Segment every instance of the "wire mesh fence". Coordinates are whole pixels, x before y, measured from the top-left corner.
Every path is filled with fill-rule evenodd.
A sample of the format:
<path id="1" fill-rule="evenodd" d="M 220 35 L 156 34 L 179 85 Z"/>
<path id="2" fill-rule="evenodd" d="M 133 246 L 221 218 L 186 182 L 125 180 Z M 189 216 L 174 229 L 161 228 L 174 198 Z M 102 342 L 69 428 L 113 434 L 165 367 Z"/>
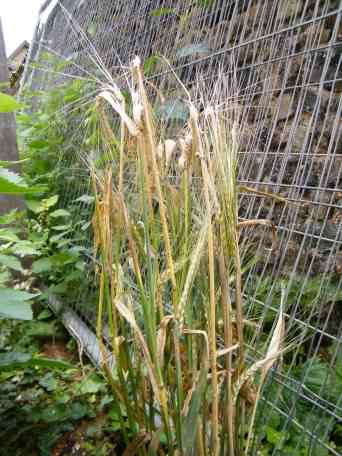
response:
<path id="1" fill-rule="evenodd" d="M 148 82 L 159 89 L 167 99 L 163 106 L 165 116 L 185 123 L 187 115 L 184 94 L 174 76 L 174 71 L 192 95 L 199 80 L 210 90 L 219 74 L 235 83 L 230 103 L 240 106 L 245 127 L 239 152 L 239 183 L 265 192 L 272 191 L 288 199 L 290 204 L 281 206 L 259 195 L 240 192 L 240 218 L 270 219 L 277 227 L 278 234 L 275 249 L 264 249 L 272 243 L 269 230 L 261 227 L 250 232 L 259 260 L 245 273 L 244 290 L 246 319 L 260 321 L 257 338 L 269 331 L 279 310 L 281 284 L 285 285 L 286 297 L 285 311 L 287 331 L 296 337 L 296 347 L 286 356 L 282 368 L 273 370 L 264 391 L 259 421 L 263 431 L 254 439 L 253 454 L 306 454 L 310 455 L 341 454 L 342 380 L 341 334 L 342 318 L 342 184 L 341 100 L 342 78 L 342 2 L 338 0 L 134 0 L 63 0 L 46 2 L 42 9 L 34 41 L 30 51 L 30 67 L 25 75 L 26 85 L 35 91 L 43 91 L 72 79 L 95 83 L 106 80 L 106 72 L 125 78 L 124 68 L 136 54 L 141 57 Z M 75 158 L 77 148 L 81 147 L 85 126 L 81 121 L 70 129 L 68 167 L 63 183 L 62 204 L 66 205 L 89 191 L 89 175 Z M 89 272 L 88 285 L 77 290 L 66 305 L 79 314 L 90 327 L 95 326 L 95 307 L 93 302 L 96 286 L 93 275 Z M 75 106 L 70 103 L 64 112 L 66 120 Z M 270 441 L 272 449 L 262 450 L 261 441 Z M 77 200 L 80 211 L 87 207 L 83 198 Z M 57 70 L 51 56 L 64 65 Z M 167 65 L 158 56 L 165 56 L 171 65 Z"/>

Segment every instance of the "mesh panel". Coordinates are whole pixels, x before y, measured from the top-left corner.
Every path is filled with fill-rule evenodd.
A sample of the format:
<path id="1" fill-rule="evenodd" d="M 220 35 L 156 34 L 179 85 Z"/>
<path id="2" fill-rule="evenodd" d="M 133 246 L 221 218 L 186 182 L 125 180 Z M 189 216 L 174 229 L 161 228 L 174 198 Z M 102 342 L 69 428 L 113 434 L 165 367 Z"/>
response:
<path id="1" fill-rule="evenodd" d="M 42 60 L 46 51 L 69 63 L 64 69 L 56 72 L 48 62 L 27 72 L 26 81 L 33 90 L 46 89 L 74 78 L 91 82 L 95 94 L 98 81 L 105 81 L 104 68 L 98 67 L 97 52 L 109 73 L 116 76 L 118 66 L 127 65 L 136 54 L 144 61 L 148 81 L 158 87 L 173 100 L 173 106 L 182 117 L 182 92 L 169 67 L 156 59 L 157 54 L 166 56 L 177 74 L 190 92 L 200 78 L 209 90 L 221 72 L 239 88 L 230 100 L 242 108 L 245 132 L 239 153 L 239 182 L 244 185 L 280 194 L 293 203 L 281 206 L 262 197 L 240 192 L 240 218 L 267 218 L 274 222 L 278 230 L 276 250 L 266 250 L 264 246 L 271 243 L 269 230 L 261 228 L 250 232 L 261 260 L 247 272 L 244 284 L 246 318 L 262 317 L 258 337 L 270 330 L 279 309 L 281 279 L 286 287 L 286 322 L 289 333 L 297 338 L 298 343 L 287 357 L 284 370 L 274 370 L 265 389 L 259 421 L 277 431 L 273 436 L 277 443 L 269 454 L 341 454 L 332 435 L 338 432 L 337 424 L 342 416 L 341 302 L 342 242 L 342 146 L 341 142 L 342 34 L 342 2 L 334 0 L 202 0 L 195 1 L 131 0 L 64 0 L 47 2 L 41 12 L 40 21 L 30 54 L 31 64 Z M 62 204 L 67 205 L 89 190 L 89 175 L 75 158 L 87 127 L 80 121 L 76 128 L 71 128 L 67 175 L 63 183 Z M 90 272 L 88 285 L 76 291 L 68 304 L 92 327 L 95 321 L 96 284 Z M 254 442 L 253 452 L 257 454 L 260 441 L 266 437 L 261 434 Z M 87 211 L 85 202 L 78 201 L 79 211 Z M 301 452 L 304 441 L 308 453 Z M 69 114 L 73 107 L 71 102 L 66 110 Z M 91 238 L 83 242 L 91 246 Z"/>

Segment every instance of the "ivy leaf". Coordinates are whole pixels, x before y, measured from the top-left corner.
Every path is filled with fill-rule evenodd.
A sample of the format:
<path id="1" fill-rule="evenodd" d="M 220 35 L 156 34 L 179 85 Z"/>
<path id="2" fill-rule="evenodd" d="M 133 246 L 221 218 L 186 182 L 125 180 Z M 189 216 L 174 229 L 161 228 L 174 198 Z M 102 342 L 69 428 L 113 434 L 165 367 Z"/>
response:
<path id="1" fill-rule="evenodd" d="M 15 256 L 0 254 L 0 263 L 9 268 L 17 271 L 22 272 L 24 271 L 20 262 Z"/>
<path id="2" fill-rule="evenodd" d="M 199 43 L 188 45 L 180 49 L 176 52 L 176 56 L 179 58 L 183 58 L 188 56 L 198 54 L 203 55 L 209 55 L 211 51 L 207 44 L 208 43 L 203 42 Z"/>
<path id="3" fill-rule="evenodd" d="M 14 112 L 22 108 L 22 105 L 17 102 L 15 98 L 6 94 L 2 93 L 0 93 L 0 112 L 3 113 L 9 113 Z"/>
<path id="4" fill-rule="evenodd" d="M 48 373 L 42 377 L 39 381 L 39 384 L 48 391 L 51 392 L 57 389 L 59 385 L 59 384 L 58 380 L 54 377 L 52 373 Z"/>
<path id="5" fill-rule="evenodd" d="M 99 377 L 94 375 L 93 376 L 83 379 L 79 385 L 78 389 L 78 393 L 82 395 L 85 394 L 91 394 L 98 393 L 102 388 L 103 390 L 103 383 Z"/>

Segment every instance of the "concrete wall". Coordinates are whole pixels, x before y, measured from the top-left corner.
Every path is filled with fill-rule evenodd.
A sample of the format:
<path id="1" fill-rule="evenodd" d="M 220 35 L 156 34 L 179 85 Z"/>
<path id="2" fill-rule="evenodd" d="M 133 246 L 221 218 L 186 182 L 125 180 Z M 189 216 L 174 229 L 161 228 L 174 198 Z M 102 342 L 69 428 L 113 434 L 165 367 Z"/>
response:
<path id="1" fill-rule="evenodd" d="M 18 161 L 19 159 L 16 137 L 16 126 L 14 113 L 0 113 L 0 160 L 11 161 Z M 9 83 L 9 75 L 7 59 L 6 55 L 4 38 L 2 29 L 1 18 L 0 19 L 0 83 Z M 15 208 L 22 209 L 24 205 L 22 198 L 14 196 L 4 195 L 0 195 L 0 213 L 4 213 Z M 18 165 L 15 165 L 9 169 L 16 171 L 20 171 Z M 6 92 L 5 88 L 1 87 L 0 90 Z"/>

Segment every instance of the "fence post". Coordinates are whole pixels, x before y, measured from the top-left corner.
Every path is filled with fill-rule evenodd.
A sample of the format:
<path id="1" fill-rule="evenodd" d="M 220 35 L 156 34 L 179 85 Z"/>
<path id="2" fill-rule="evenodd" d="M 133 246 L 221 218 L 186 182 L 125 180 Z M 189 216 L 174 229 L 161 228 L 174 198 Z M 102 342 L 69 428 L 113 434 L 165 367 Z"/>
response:
<path id="1" fill-rule="evenodd" d="M 16 136 L 16 123 L 14 114 L 10 113 L 0 113 L 0 160 L 9 161 L 18 161 L 19 157 Z M 2 28 L 1 17 L 0 20 L 0 83 L 9 83 L 9 73 L 3 32 Z M 24 209 L 24 203 L 21 197 L 0 194 L 0 214 L 16 208 L 20 209 Z M 9 168 L 15 171 L 19 171 L 19 165 L 14 165 Z M 6 92 L 8 88 L 0 87 L 0 91 Z"/>

